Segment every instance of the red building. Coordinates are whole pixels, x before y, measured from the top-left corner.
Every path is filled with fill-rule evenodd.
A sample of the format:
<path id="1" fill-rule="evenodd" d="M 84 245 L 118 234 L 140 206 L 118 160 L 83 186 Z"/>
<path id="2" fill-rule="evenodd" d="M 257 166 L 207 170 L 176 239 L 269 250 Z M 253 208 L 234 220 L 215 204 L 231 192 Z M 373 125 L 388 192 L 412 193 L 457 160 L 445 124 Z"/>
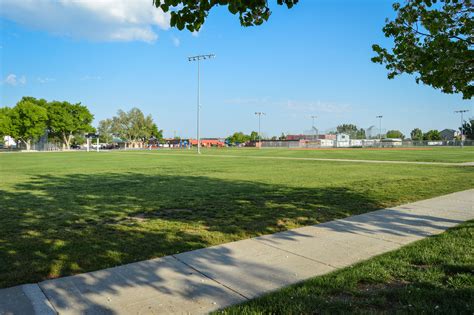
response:
<path id="1" fill-rule="evenodd" d="M 226 144 L 222 141 L 218 139 L 202 139 L 200 140 L 202 148 L 203 147 L 224 147 L 225 145 Z M 189 143 L 193 146 L 197 146 L 197 140 L 195 139 L 189 139 Z"/>

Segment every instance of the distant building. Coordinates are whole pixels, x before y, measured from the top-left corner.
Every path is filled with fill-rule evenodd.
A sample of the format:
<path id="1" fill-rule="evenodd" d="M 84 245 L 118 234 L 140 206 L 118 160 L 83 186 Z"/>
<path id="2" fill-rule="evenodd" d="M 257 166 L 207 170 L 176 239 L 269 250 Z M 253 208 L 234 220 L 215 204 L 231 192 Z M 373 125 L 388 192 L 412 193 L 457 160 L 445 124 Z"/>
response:
<path id="1" fill-rule="evenodd" d="M 350 136 L 347 134 L 342 133 L 338 133 L 336 136 L 336 147 L 350 147 Z"/>
<path id="2" fill-rule="evenodd" d="M 450 141 L 455 139 L 455 137 L 459 135 L 459 132 L 455 130 L 451 129 L 445 129 L 441 131 L 440 134 L 442 140 Z"/>
<path id="3" fill-rule="evenodd" d="M 200 139 L 201 146 L 204 147 L 225 147 L 225 142 L 220 139 L 216 138 L 208 138 L 204 139 Z M 197 140 L 195 139 L 189 139 L 189 143 L 193 146 L 197 146 Z"/>
<path id="4" fill-rule="evenodd" d="M 336 140 L 336 135 L 334 134 L 322 134 L 318 135 L 302 134 L 297 134 L 295 135 L 288 135 L 286 136 L 286 140 L 294 141 L 305 140 L 314 141 L 323 139 L 332 140 Z"/>
<path id="5" fill-rule="evenodd" d="M 4 144 L 6 148 L 12 148 L 16 147 L 17 144 L 13 138 L 9 136 L 4 136 Z"/>

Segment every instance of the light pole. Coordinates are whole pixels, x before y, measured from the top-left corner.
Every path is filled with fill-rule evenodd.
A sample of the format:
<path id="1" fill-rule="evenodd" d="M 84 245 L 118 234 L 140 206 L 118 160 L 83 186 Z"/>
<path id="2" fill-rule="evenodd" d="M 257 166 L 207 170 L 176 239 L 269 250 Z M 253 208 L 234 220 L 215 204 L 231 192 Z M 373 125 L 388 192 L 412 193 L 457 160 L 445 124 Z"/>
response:
<path id="1" fill-rule="evenodd" d="M 315 119 L 318 117 L 314 115 L 311 116 L 312 120 L 312 128 L 314 133 L 316 131 L 315 124 Z"/>
<path id="2" fill-rule="evenodd" d="M 198 68 L 197 71 L 197 77 L 198 81 L 197 88 L 197 153 L 200 154 L 201 143 L 200 142 L 200 60 L 209 59 L 210 59 L 216 56 L 213 54 L 210 54 L 206 55 L 200 55 L 189 57 L 188 56 L 188 61 L 197 61 Z"/>
<path id="3" fill-rule="evenodd" d="M 381 132 L 382 128 L 382 120 L 383 116 L 382 115 L 379 115 L 375 117 L 379 119 L 379 139 L 381 142 L 382 132 L 381 134 L 382 130 Z"/>
<path id="4" fill-rule="evenodd" d="M 461 119 L 461 129 L 460 127 L 461 135 L 461 148 L 463 148 L 463 125 L 464 121 L 463 116 L 464 113 L 469 112 L 469 110 L 458 110 L 454 112 L 456 113 L 460 113 Z"/>
<path id="5" fill-rule="evenodd" d="M 259 116 L 258 117 L 258 136 L 259 148 L 261 148 L 261 116 L 266 114 L 263 112 L 255 112 L 255 115 Z"/>

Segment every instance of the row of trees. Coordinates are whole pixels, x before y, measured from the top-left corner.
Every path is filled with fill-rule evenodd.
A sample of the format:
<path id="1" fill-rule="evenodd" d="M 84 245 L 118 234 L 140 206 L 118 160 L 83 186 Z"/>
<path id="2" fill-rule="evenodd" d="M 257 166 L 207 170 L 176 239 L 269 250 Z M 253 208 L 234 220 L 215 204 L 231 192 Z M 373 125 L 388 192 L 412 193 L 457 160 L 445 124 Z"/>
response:
<path id="1" fill-rule="evenodd" d="M 72 104 L 68 102 L 62 102 L 56 101 L 48 102 L 43 99 L 38 99 L 31 97 L 24 97 L 12 108 L 6 107 L 0 108 L 0 136 L 10 136 L 18 143 L 23 143 L 28 151 L 32 144 L 41 137 L 46 135 L 60 141 L 65 149 L 70 148 L 72 139 L 76 136 L 80 136 L 85 133 L 94 131 L 92 125 L 93 115 L 89 112 L 88 108 L 80 103 Z"/>
<path id="2" fill-rule="evenodd" d="M 257 141 L 258 139 L 258 132 L 254 131 L 252 131 L 249 135 L 242 132 L 236 132 L 230 136 L 226 138 L 226 142 L 229 144 L 234 145 L 244 143 L 251 141 Z"/>
<path id="3" fill-rule="evenodd" d="M 145 142 L 152 141 L 162 142 L 163 138 L 163 131 L 158 129 L 157 125 L 154 123 L 151 115 L 145 116 L 141 110 L 137 108 L 133 108 L 127 112 L 121 110 L 117 111 L 117 115 L 99 122 L 98 130 L 101 143 L 112 143 L 114 137 L 120 138 L 122 140 L 130 147 L 143 146 Z"/>
<path id="4" fill-rule="evenodd" d="M 352 124 L 343 124 L 338 126 L 337 125 L 336 131 L 337 129 L 337 133 L 344 133 L 349 135 L 351 139 L 366 139 L 367 137 L 365 129 L 361 128 L 358 128 L 356 125 Z M 404 139 L 405 137 L 401 131 L 397 130 L 388 130 L 385 136 L 387 138 L 397 138 Z"/>
<path id="5" fill-rule="evenodd" d="M 337 125 L 336 131 L 337 129 L 337 133 L 343 133 L 347 134 L 353 139 L 366 139 L 366 133 L 364 129 L 362 128 L 358 129 L 357 125 L 351 124 L 343 124 L 338 126 Z"/>
<path id="6" fill-rule="evenodd" d="M 91 125 L 94 117 L 90 112 L 88 108 L 80 103 L 72 104 L 68 102 L 53 101 L 49 102 L 43 99 L 38 99 L 31 97 L 24 97 L 13 107 L 0 107 L 0 138 L 10 136 L 18 143 L 22 143 L 27 150 L 31 149 L 32 144 L 38 141 L 42 136 L 47 136 L 50 141 L 60 142 L 64 149 L 69 149 L 73 143 L 83 144 L 85 134 L 98 132 L 102 143 L 112 143 L 115 137 L 132 147 L 141 146 L 146 142 L 152 140 L 161 142 L 163 138 L 162 132 L 153 121 L 151 115 L 145 116 L 139 108 L 133 108 L 127 112 L 119 110 L 116 116 L 100 121 L 97 130 Z"/>
<path id="7" fill-rule="evenodd" d="M 416 141 L 427 140 L 442 140 L 441 133 L 437 130 L 430 130 L 427 132 L 423 133 L 421 129 L 417 128 L 416 128 L 411 131 L 411 139 Z"/>

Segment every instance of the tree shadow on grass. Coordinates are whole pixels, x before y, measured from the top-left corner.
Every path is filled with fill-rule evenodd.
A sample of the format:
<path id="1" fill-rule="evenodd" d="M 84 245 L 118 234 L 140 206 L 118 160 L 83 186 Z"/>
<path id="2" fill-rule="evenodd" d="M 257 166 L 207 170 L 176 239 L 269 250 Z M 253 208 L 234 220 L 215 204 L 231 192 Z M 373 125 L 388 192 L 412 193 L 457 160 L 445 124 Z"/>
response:
<path id="1" fill-rule="evenodd" d="M 13 187 L 10 191 L 0 190 L 0 281 L 1 287 L 65 276 L 183 252 L 240 239 L 276 232 L 297 226 L 315 224 L 379 209 L 380 205 L 369 197 L 343 187 L 299 188 L 244 181 L 232 181 L 199 176 L 146 175 L 133 173 L 113 174 L 77 174 L 66 176 L 41 175 Z M 129 294 L 128 288 L 150 287 L 159 294 L 207 302 L 216 296 L 221 297 L 214 308 L 228 304 L 229 295 L 234 303 L 242 298 L 213 282 L 202 284 L 203 277 L 179 261 L 167 262 L 168 256 L 164 262 L 143 262 L 143 268 L 125 269 L 116 268 L 65 279 L 72 282 L 71 286 L 55 285 L 49 288 L 51 296 L 57 295 L 56 305 L 67 308 L 73 303 L 88 305 L 83 311 L 112 311 L 103 299 L 106 295 Z M 269 274 L 278 275 L 281 270 L 256 263 L 249 263 L 246 269 L 250 270 L 256 283 Z M 209 263 L 239 264 L 230 253 L 221 248 L 214 254 L 211 249 L 205 254 Z M 64 294 L 71 288 L 82 288 L 91 294 L 71 294 L 73 301 L 64 299 Z M 176 280 L 181 286 L 175 287 L 166 280 L 184 273 L 190 276 Z M 145 305 L 160 307 L 151 298 Z M 286 239 L 297 238 L 298 232 L 292 232 Z M 271 279 L 277 283 L 284 283 L 286 279 Z M 43 290 L 48 290 L 46 281 Z"/>
<path id="2" fill-rule="evenodd" d="M 27 182 L 18 184 L 8 191 L 0 190 L 0 226 L 0 287 L 68 275 L 181 252 L 259 235 L 273 233 L 297 226 L 315 224 L 377 209 L 377 202 L 350 190 L 336 187 L 315 189 L 290 187 L 243 181 L 231 181 L 199 176 L 148 175 L 132 173 L 116 174 L 74 174 L 66 176 L 38 175 Z"/>

